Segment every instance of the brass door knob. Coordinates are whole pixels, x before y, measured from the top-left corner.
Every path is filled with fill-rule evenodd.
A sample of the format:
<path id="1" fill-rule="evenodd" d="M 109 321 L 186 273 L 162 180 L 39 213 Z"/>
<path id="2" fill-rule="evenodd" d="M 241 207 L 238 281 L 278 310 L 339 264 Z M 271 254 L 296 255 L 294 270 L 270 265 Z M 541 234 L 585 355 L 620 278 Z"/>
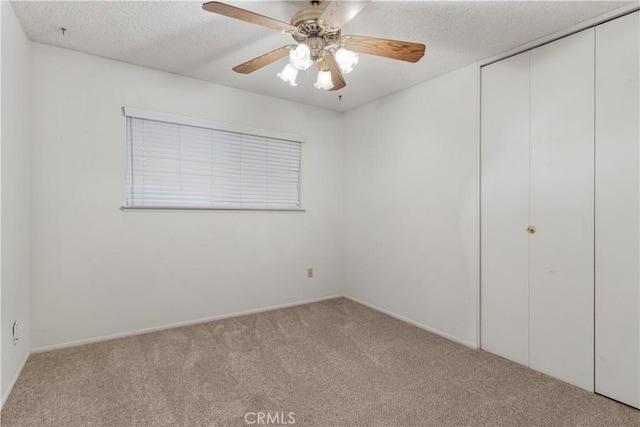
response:
<path id="1" fill-rule="evenodd" d="M 531 225 L 527 227 L 527 232 L 531 234 L 535 234 L 536 232 L 536 227 Z"/>

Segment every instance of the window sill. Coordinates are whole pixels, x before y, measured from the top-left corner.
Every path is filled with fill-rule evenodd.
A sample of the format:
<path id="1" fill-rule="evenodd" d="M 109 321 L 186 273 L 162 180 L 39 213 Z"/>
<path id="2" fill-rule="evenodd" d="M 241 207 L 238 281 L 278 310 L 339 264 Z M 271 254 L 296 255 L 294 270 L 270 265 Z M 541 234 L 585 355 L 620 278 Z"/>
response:
<path id="1" fill-rule="evenodd" d="M 120 210 L 124 212 L 133 212 L 156 211 L 208 211 L 231 212 L 283 212 L 304 213 L 306 210 L 302 208 L 226 208 L 222 207 L 218 208 L 212 207 L 163 207 L 159 206 L 155 207 L 152 206 L 144 207 L 120 206 Z"/>

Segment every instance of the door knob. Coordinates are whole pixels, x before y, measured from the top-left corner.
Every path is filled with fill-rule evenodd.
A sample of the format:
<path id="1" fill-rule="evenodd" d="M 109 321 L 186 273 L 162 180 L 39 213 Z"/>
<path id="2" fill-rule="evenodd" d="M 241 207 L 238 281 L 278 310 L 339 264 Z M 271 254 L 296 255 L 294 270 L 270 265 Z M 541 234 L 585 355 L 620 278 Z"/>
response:
<path id="1" fill-rule="evenodd" d="M 531 234 L 535 234 L 536 232 L 536 227 L 531 225 L 527 227 L 527 232 Z"/>

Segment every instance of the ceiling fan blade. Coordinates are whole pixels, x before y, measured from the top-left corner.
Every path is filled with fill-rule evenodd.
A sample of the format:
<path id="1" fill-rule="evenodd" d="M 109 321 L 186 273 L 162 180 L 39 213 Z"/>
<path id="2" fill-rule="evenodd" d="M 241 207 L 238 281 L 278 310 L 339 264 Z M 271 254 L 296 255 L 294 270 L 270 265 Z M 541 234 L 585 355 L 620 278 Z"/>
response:
<path id="1" fill-rule="evenodd" d="M 341 89 L 345 87 L 346 83 L 343 76 L 341 71 L 337 63 L 333 54 L 329 53 L 324 56 L 322 60 L 318 62 L 318 67 L 321 69 L 327 69 L 331 72 L 331 76 L 332 82 L 334 86 L 329 91 L 336 91 Z"/>
<path id="2" fill-rule="evenodd" d="M 344 47 L 350 50 L 361 53 L 385 57 L 414 63 L 419 61 L 424 55 L 426 45 L 415 43 L 359 36 L 348 36 L 342 37 L 341 41 L 344 41 Z"/>
<path id="3" fill-rule="evenodd" d="M 237 66 L 233 68 L 233 71 L 244 74 L 248 74 L 257 70 L 289 55 L 290 50 L 296 46 L 292 45 L 287 45 L 255 58 Z"/>
<path id="4" fill-rule="evenodd" d="M 219 2 L 214 1 L 202 4 L 203 9 L 210 12 L 241 20 L 247 22 L 259 25 L 279 31 L 287 32 L 295 29 L 292 25 L 249 11 Z"/>
<path id="5" fill-rule="evenodd" d="M 341 28 L 358 14 L 371 0 L 332 0 L 328 5 L 319 19 L 324 24 L 334 28 Z"/>

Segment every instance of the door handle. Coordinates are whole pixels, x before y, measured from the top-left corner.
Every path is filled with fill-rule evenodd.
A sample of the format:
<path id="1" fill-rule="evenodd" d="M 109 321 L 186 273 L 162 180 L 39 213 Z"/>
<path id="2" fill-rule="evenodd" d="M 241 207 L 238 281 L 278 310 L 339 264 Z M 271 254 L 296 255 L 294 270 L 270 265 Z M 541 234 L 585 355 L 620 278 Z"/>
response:
<path id="1" fill-rule="evenodd" d="M 536 227 L 531 225 L 530 224 L 527 228 L 527 232 L 530 234 L 535 234 L 536 232 Z"/>

